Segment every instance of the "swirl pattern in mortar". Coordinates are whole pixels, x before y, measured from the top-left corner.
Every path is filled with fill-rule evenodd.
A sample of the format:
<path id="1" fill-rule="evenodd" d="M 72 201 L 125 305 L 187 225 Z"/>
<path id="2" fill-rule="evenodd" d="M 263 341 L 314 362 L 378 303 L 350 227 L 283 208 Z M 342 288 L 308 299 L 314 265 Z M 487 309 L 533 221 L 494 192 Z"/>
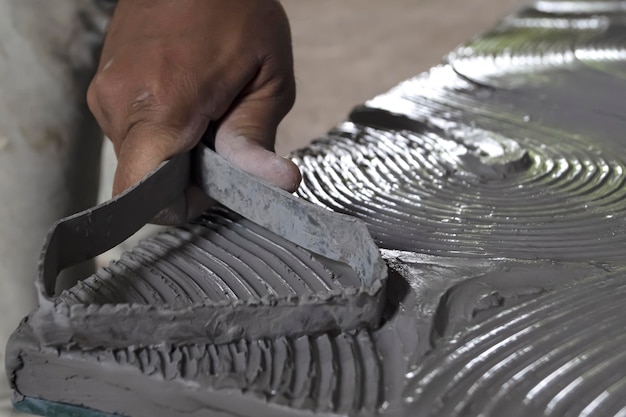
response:
<path id="1" fill-rule="evenodd" d="M 332 292 L 362 285 L 354 272 L 348 267 L 339 270 L 335 264 L 332 269 L 303 249 L 277 236 L 267 233 L 260 227 L 227 210 L 218 209 L 206 214 L 194 224 L 168 230 L 142 242 L 119 259 L 60 295 L 57 302 L 67 304 L 145 304 L 157 306 L 184 307 L 197 303 L 250 300 L 272 297 L 311 297 L 321 292 Z"/>
<path id="2" fill-rule="evenodd" d="M 481 312 L 475 310 L 462 328 L 443 328 L 442 333 L 434 332 L 433 342 L 436 347 L 409 375 L 410 381 L 406 388 L 405 399 L 413 416 L 462 416 L 535 415 L 556 416 L 573 415 L 614 416 L 626 412 L 626 352 L 621 347 L 626 341 L 625 323 L 622 312 L 622 301 L 626 293 L 626 277 L 623 273 L 583 280 L 537 296 L 511 307 L 498 309 L 497 314 L 481 319 Z M 441 312 L 468 304 L 467 294 L 473 294 L 475 307 L 497 306 L 503 302 L 499 293 L 483 281 L 469 280 L 452 287 L 442 299 Z"/>
<path id="3" fill-rule="evenodd" d="M 533 8 L 526 8 L 502 21 L 496 29 L 460 48 L 448 56 L 449 65 L 436 67 L 353 110 L 350 123 L 340 125 L 324 140 L 320 140 L 293 155 L 305 174 L 300 195 L 318 204 L 365 219 L 381 247 L 455 256 L 504 256 L 531 259 L 575 260 L 581 257 L 601 261 L 623 261 L 626 241 L 625 150 L 622 96 L 615 91 L 626 91 L 625 15 L 615 11 L 604 15 L 580 13 L 556 14 Z M 574 8 L 598 6 L 599 2 L 572 2 Z"/>
<path id="4" fill-rule="evenodd" d="M 540 1 L 505 20 L 497 29 L 449 55 L 448 62 L 366 103 L 324 139 L 293 155 L 305 175 L 300 195 L 320 205 L 363 218 L 382 247 L 406 251 L 384 251 L 392 271 L 384 324 L 374 332 L 328 334 L 315 338 L 262 340 L 210 346 L 155 346 L 119 350 L 41 347 L 27 321 L 15 333 L 7 357 L 17 395 L 42 397 L 135 417 L 160 415 L 351 416 L 497 416 L 626 415 L 626 363 L 623 347 L 626 318 L 620 308 L 626 291 L 625 133 L 622 38 L 625 1 Z M 76 292 L 66 294 L 68 303 L 83 296 Z M 178 262 L 173 257 L 162 261 L 172 267 Z M 511 41 L 509 51 L 500 47 L 507 38 Z"/>
<path id="5" fill-rule="evenodd" d="M 624 260 L 626 201 L 626 165 L 618 156 L 578 141 L 563 142 L 563 138 L 547 131 L 519 128 L 515 137 L 503 129 L 497 133 L 455 122 L 430 119 L 428 123 L 415 123 L 411 130 L 393 131 L 391 127 L 398 116 L 368 113 L 369 122 L 378 125 L 387 124 L 388 129 L 383 130 L 350 123 L 339 126 L 326 141 L 319 141 L 297 154 L 295 159 L 304 172 L 303 185 L 298 193 L 304 197 L 338 211 L 357 216 L 366 221 L 374 238 L 385 248 L 460 256 L 497 256 L 573 260 L 583 256 L 598 260 Z"/>

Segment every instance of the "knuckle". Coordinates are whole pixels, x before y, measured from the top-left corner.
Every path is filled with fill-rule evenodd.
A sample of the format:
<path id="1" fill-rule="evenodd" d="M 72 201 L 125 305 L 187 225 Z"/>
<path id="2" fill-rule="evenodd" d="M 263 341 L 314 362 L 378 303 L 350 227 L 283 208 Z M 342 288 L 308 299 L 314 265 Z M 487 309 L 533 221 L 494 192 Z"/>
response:
<path id="1" fill-rule="evenodd" d="M 292 59 L 281 56 L 267 56 L 264 62 L 264 66 L 267 72 L 268 78 L 267 85 L 273 96 L 277 98 L 282 105 L 289 111 L 294 105 L 296 98 L 296 84 Z"/>
<path id="2" fill-rule="evenodd" d="M 286 95 L 286 100 L 290 109 L 292 108 L 295 103 L 296 99 L 296 87 L 295 76 L 294 78 L 292 74 L 288 82 L 288 86 L 286 88 L 285 97 Z"/>
<path id="3" fill-rule="evenodd" d="M 292 73 L 283 75 L 277 78 L 274 84 L 274 93 L 275 95 L 286 109 L 287 112 L 292 108 L 295 103 L 296 97 L 296 85 L 295 78 Z"/>
<path id="4" fill-rule="evenodd" d="M 86 95 L 86 99 L 88 107 L 92 113 L 97 114 L 99 109 L 99 105 L 95 83 L 95 79 L 89 84 Z"/>
<path id="5" fill-rule="evenodd" d="M 156 107 L 167 100 L 168 88 L 169 83 L 165 80 L 160 80 L 158 75 L 149 70 L 139 76 L 130 68 L 124 67 L 118 68 L 112 67 L 98 73 L 91 82 L 87 92 L 88 103 L 92 106 L 97 106 L 117 111 L 131 112 L 138 112 Z"/>
<path id="6" fill-rule="evenodd" d="M 93 111 L 99 108 L 104 112 L 108 112 L 112 109 L 119 107 L 120 99 L 123 99 L 124 90 L 123 85 L 123 80 L 107 72 L 99 72 L 93 79 L 87 91 L 87 99 L 91 110 Z"/>
<path id="7" fill-rule="evenodd" d="M 160 103 L 162 103 L 163 94 L 158 86 L 150 85 L 145 85 L 135 88 L 133 94 L 127 99 L 127 103 L 129 113 L 136 116 L 141 116 L 151 112 L 160 107 Z"/>

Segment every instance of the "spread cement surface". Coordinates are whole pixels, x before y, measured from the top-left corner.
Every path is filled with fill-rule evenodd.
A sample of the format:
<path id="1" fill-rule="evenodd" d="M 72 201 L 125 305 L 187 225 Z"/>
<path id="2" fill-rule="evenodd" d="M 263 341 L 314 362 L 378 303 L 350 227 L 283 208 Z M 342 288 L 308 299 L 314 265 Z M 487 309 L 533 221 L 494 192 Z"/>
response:
<path id="1" fill-rule="evenodd" d="M 364 219 L 382 250 L 390 269 L 383 323 L 376 329 L 305 336 L 236 341 L 224 344 L 176 344 L 82 349 L 80 343 L 66 348 L 44 347 L 27 318 L 13 335 L 6 358 L 16 401 L 29 397 L 88 407 L 105 413 L 132 416 L 366 416 L 377 415 L 400 416 L 626 416 L 626 319 L 622 307 L 626 291 L 626 149 L 623 98 L 626 91 L 625 2 L 542 1 L 504 20 L 496 29 L 451 53 L 447 63 L 413 79 L 355 109 L 350 119 L 319 141 L 292 155 L 304 172 L 300 196 L 328 208 Z M 151 271 L 197 267 L 162 250 L 172 239 L 200 234 L 193 226 L 162 234 L 158 246 L 143 246 L 60 297 L 67 304 L 133 302 L 159 305 L 195 280 L 173 281 L 178 290 L 163 284 L 157 293 L 136 289 L 148 281 L 142 276 L 134 280 L 121 271 L 139 257 L 150 260 Z M 274 275 L 241 257 L 240 268 L 251 268 L 286 292 L 292 291 Z M 303 282 L 328 283 L 328 276 L 309 267 L 296 272 Z M 219 299 L 219 291 L 212 287 L 183 293 Z M 239 242 L 223 252 L 212 247 L 206 253 L 236 255 L 245 245 Z M 275 244 L 266 250 L 271 259 L 283 250 Z M 341 286 L 351 281 L 347 276 L 332 283 Z M 245 280 L 257 276 L 245 271 L 239 275 Z"/>
<path id="2" fill-rule="evenodd" d="M 156 236 L 145 240 L 106 267 L 55 297 L 40 293 L 39 308 L 30 316 L 30 323 L 40 341 L 47 346 L 78 345 L 82 348 L 145 346 L 163 343 L 228 343 L 244 338 L 248 340 L 285 336 L 294 337 L 330 331 L 336 332 L 375 327 L 380 323 L 386 277 L 386 267 L 365 226 L 361 224 L 361 237 L 369 240 L 371 251 L 360 255 L 367 263 L 380 265 L 375 274 L 368 273 L 369 285 L 350 265 L 318 255 L 224 208 L 215 207 L 190 224 L 168 230 Z M 345 234 L 319 235 L 326 239 L 348 239 Z M 90 219 L 88 212 L 83 218 Z M 333 240 L 336 247 L 341 243 Z"/>
<path id="3" fill-rule="evenodd" d="M 230 212 L 219 210 L 204 216 L 197 222 L 181 228 L 171 228 L 154 238 L 143 241 L 135 248 L 95 274 L 59 296 L 58 301 L 67 304 L 117 304 L 126 303 L 162 306 L 183 307 L 206 301 L 217 303 L 226 300 L 233 301 L 267 297 L 311 296 L 323 291 L 340 290 L 351 287 L 359 287 L 361 283 L 355 272 L 346 266 L 338 274 L 334 265 L 332 269 L 306 251 L 289 242 Z M 211 279 L 205 279 L 207 274 L 211 275 Z"/>

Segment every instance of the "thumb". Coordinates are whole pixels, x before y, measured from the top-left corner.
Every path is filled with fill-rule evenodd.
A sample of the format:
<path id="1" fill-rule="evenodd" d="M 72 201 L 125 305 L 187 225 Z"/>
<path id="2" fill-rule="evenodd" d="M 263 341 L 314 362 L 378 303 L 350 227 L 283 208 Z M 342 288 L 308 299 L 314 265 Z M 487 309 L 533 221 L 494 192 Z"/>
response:
<path id="1" fill-rule="evenodd" d="M 145 124 L 138 124 L 129 130 L 117 153 L 118 161 L 113 184 L 113 195 L 117 195 L 134 185 L 154 170 L 163 162 L 180 153 L 188 151 L 186 144 L 191 141 L 182 140 L 179 132 Z M 179 224 L 195 217 L 211 205 L 210 199 L 195 187 L 189 187 L 181 191 L 180 195 L 171 206 L 163 210 L 153 219 L 153 223 L 164 224 Z"/>
<path id="2" fill-rule="evenodd" d="M 289 192 L 295 192 L 301 180 L 301 174 L 297 166 L 290 160 L 275 154 L 274 147 L 277 126 L 293 104 L 293 98 L 286 97 L 279 97 L 261 98 L 262 91 L 247 96 L 234 106 L 219 125 L 216 135 L 215 146 L 216 151 L 244 171 L 257 176 Z"/>

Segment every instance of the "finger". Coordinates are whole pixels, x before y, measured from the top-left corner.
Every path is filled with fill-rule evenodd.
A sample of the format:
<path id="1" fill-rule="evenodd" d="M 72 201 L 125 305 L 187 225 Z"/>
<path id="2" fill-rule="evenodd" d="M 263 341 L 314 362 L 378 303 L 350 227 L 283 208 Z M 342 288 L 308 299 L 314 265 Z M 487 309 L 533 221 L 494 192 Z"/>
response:
<path id="1" fill-rule="evenodd" d="M 232 109 L 221 122 L 216 135 L 215 147 L 217 152 L 245 171 L 257 176 L 287 191 L 292 192 L 296 190 L 301 180 L 301 175 L 299 169 L 293 162 L 274 153 L 274 146 L 277 126 L 290 109 L 293 103 L 293 94 L 288 92 L 284 94 L 277 93 L 278 90 L 268 87 L 253 92 L 247 95 L 234 105 Z"/>
<path id="2" fill-rule="evenodd" d="M 138 182 L 165 160 L 185 150 L 179 149 L 181 142 L 178 138 L 180 132 L 150 123 L 139 123 L 132 127 L 121 142 L 117 155 L 118 163 L 114 179 L 113 194 L 116 195 Z"/>
<path id="3" fill-rule="evenodd" d="M 122 143 L 118 153 L 118 162 L 113 185 L 113 194 L 117 195 L 135 184 L 156 168 L 164 161 L 179 153 L 189 151 L 185 147 L 186 140 L 181 140 L 181 133 L 174 130 L 168 130 L 162 127 L 155 127 L 149 124 L 139 124 L 132 128 Z M 189 187 L 185 190 L 181 190 L 181 194 L 171 206 L 161 212 L 155 217 L 154 222 L 161 224 L 179 224 L 197 216 L 211 205 L 210 199 L 197 189 Z M 198 135 L 195 131 L 189 134 Z"/>
<path id="4" fill-rule="evenodd" d="M 249 139 L 244 136 L 236 136 L 230 137 L 222 138 L 221 142 L 216 141 L 216 151 L 241 169 L 261 178 L 289 192 L 294 192 L 299 186 L 301 179 L 301 175 L 297 166 L 291 161 L 278 155 L 273 152 L 266 149 L 257 142 Z M 218 143 L 222 143 L 219 147 Z"/>

